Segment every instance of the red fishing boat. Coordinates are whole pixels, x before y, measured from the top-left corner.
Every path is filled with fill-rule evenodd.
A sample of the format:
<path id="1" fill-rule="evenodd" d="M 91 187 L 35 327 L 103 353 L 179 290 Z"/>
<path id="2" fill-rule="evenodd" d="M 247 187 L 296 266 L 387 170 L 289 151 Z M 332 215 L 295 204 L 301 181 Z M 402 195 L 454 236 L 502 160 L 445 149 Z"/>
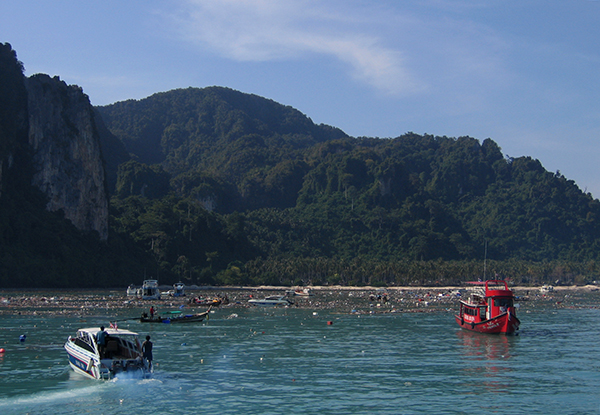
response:
<path id="1" fill-rule="evenodd" d="M 465 301 L 461 300 L 459 313 L 455 315 L 456 321 L 462 328 L 478 332 L 494 334 L 500 333 L 505 334 L 515 334 L 519 328 L 520 322 L 516 315 L 514 303 L 515 297 L 505 281 L 501 280 L 488 280 L 484 282 L 469 282 L 477 287 L 471 291 L 470 297 Z"/>

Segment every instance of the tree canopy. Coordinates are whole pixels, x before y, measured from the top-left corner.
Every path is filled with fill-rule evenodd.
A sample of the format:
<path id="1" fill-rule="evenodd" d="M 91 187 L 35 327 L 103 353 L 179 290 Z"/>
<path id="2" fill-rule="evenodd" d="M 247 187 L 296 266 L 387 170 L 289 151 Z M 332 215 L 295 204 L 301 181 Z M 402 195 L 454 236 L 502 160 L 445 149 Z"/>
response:
<path id="1" fill-rule="evenodd" d="M 177 200 L 213 217 L 220 233 L 212 246 L 191 248 L 185 255 L 191 282 L 225 283 L 219 276 L 237 274 L 246 283 L 320 282 L 361 283 L 372 282 L 374 269 L 384 269 L 381 283 L 411 282 L 411 277 L 402 275 L 408 268 L 413 275 L 428 274 L 417 280 L 429 283 L 473 278 L 482 269 L 484 244 L 488 246 L 488 256 L 505 275 L 527 281 L 555 277 L 548 267 L 524 266 L 538 263 L 578 264 L 576 272 L 561 278 L 594 278 L 598 240 L 600 204 L 561 174 L 547 172 L 538 161 L 529 157 L 510 158 L 502 154 L 500 147 L 491 139 L 480 141 L 471 137 L 452 138 L 410 133 L 391 139 L 350 137 L 334 127 L 315 125 L 298 111 L 266 99 L 223 88 L 173 90 L 138 101 L 128 101 L 98 108 L 111 132 L 119 137 L 138 161 L 160 167 L 171 176 L 171 205 Z M 208 232 L 192 219 L 186 229 L 201 239 Z M 415 272 L 415 264 L 436 264 L 424 266 L 432 272 Z M 233 252 L 217 239 L 237 244 Z M 112 203 L 120 203 L 123 195 L 117 192 Z M 188 240 L 175 251 L 195 245 Z M 173 253 L 166 262 L 173 263 L 178 254 Z"/>
<path id="2" fill-rule="evenodd" d="M 251 284 L 435 285 L 455 284 L 482 276 L 485 258 L 488 272 L 526 285 L 554 281 L 582 284 L 597 279 L 600 248 L 600 202 L 558 172 L 550 173 L 534 157 L 506 157 L 492 139 L 422 135 L 410 132 L 394 138 L 350 137 L 336 127 L 317 125 L 299 111 L 264 98 L 220 87 L 180 89 L 96 108 L 96 116 L 111 194 L 109 239 L 105 242 L 76 230 L 59 212 L 46 212 L 44 195 L 29 185 L 26 158 L 27 127 L 23 67 L 9 45 L 0 45 L 0 93 L 0 155 L 3 160 L 0 195 L 0 284 L 5 287 L 102 287 L 140 283 L 145 275 L 157 277 L 163 283 L 232 285 Z M 6 168 L 14 155 L 19 155 L 19 169 Z"/>

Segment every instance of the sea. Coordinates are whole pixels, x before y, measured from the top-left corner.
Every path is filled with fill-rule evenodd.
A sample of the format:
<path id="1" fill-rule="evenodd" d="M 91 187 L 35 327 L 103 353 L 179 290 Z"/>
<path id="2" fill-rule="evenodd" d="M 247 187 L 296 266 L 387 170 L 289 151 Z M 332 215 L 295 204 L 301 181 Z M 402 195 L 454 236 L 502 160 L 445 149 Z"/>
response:
<path id="1" fill-rule="evenodd" d="M 203 413 L 258 414 L 600 414 L 600 293 L 590 293 L 571 305 L 530 301 L 519 302 L 520 331 L 517 336 L 479 334 L 460 329 L 454 321 L 454 308 L 447 305 L 420 312 L 371 308 L 361 310 L 300 308 L 254 308 L 233 305 L 213 310 L 208 321 L 194 324 L 148 324 L 132 320 L 118 322 L 119 326 L 151 337 L 154 344 L 154 375 L 149 379 L 135 379 L 124 376 L 108 381 L 91 380 L 74 373 L 68 364 L 64 343 L 78 328 L 105 325 L 112 319 L 124 319 L 141 311 L 129 308 L 100 310 L 86 316 L 53 314 L 35 315 L 29 313 L 0 315 L 0 346 L 6 350 L 0 357 L 0 414 L 199 414 Z M 23 343 L 19 339 L 23 333 L 27 337 Z"/>

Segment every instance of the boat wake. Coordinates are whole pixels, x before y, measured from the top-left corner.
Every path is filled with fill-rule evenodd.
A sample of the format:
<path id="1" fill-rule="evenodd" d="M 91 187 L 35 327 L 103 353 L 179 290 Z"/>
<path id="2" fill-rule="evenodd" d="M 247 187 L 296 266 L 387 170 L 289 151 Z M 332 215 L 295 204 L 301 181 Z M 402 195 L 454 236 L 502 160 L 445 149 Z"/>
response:
<path id="1" fill-rule="evenodd" d="M 32 394 L 20 395 L 8 397 L 0 397 L 0 413 L 4 415 L 29 413 L 59 413 L 63 414 L 74 413 L 81 413 L 82 409 L 98 405 L 106 405 L 107 397 L 115 397 L 111 400 L 113 405 L 121 405 L 124 401 L 135 400 L 141 390 L 145 390 L 149 387 L 159 387 L 163 384 L 163 380 L 153 377 L 144 380 L 132 373 L 122 373 L 108 381 L 96 381 L 88 379 L 69 370 L 69 376 L 62 383 L 61 389 L 67 386 L 67 390 L 54 391 L 48 390 Z M 44 408 L 44 411 L 40 412 L 40 408 Z"/>
<path id="2" fill-rule="evenodd" d="M 0 398 L 0 413 L 6 414 L 19 413 L 27 413 L 29 408 L 52 407 L 56 407 L 60 405 L 67 405 L 71 403 L 75 400 L 80 400 L 85 399 L 93 402 L 93 397 L 98 395 L 99 390 L 104 386 L 98 382 L 85 387 L 75 387 L 69 390 L 53 391 L 45 391 L 25 396 L 19 395 L 20 396 L 4 397 Z"/>

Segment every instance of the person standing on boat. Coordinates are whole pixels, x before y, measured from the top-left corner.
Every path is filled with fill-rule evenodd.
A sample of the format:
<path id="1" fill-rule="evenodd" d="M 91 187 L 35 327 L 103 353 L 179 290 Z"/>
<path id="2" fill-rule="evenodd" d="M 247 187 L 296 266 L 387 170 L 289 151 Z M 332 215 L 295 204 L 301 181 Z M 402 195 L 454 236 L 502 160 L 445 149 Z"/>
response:
<path id="1" fill-rule="evenodd" d="M 153 320 L 154 316 L 155 310 L 153 306 L 151 306 L 150 311 L 150 316 Z"/>
<path id="2" fill-rule="evenodd" d="M 142 345 L 142 348 L 143 356 L 148 362 L 148 369 L 151 370 L 152 368 L 153 353 L 152 352 L 153 343 L 150 341 L 150 337 L 151 336 L 147 335 L 145 340 Z"/>
<path id="3" fill-rule="evenodd" d="M 99 351 L 101 357 L 104 357 L 106 345 L 106 338 L 107 334 L 104 330 L 104 326 L 100 326 L 100 330 L 96 335 L 96 340 L 98 345 Z"/>

